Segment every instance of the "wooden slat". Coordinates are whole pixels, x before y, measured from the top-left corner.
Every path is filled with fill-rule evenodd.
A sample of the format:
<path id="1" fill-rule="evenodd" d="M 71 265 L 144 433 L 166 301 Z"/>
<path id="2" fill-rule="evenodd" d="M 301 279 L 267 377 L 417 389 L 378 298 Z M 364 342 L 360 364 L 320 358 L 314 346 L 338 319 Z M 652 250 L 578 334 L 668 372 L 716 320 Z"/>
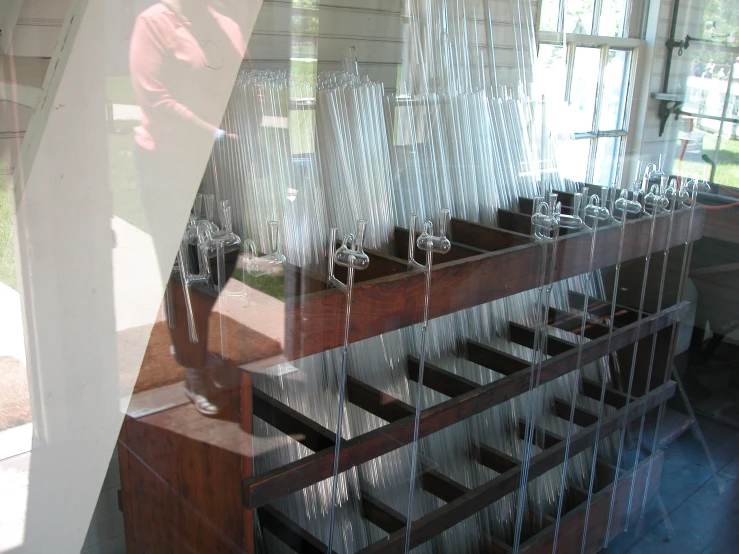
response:
<path id="1" fill-rule="evenodd" d="M 515 356 L 475 341 L 468 340 L 466 345 L 467 355 L 467 359 L 472 362 L 504 375 L 510 375 L 530 367 L 531 363 Z"/>
<path id="2" fill-rule="evenodd" d="M 533 444 L 545 448 L 551 448 L 564 440 L 564 438 L 542 428 L 537 426 L 534 431 Z M 526 421 L 522 419 L 518 421 L 518 430 L 520 440 L 525 440 Z"/>
<path id="3" fill-rule="evenodd" d="M 413 407 L 377 389 L 350 376 L 347 376 L 347 397 L 348 401 L 357 406 L 388 422 L 392 422 L 400 420 L 414 413 Z"/>
<path id="4" fill-rule="evenodd" d="M 473 362 L 488 368 L 495 367 L 497 372 L 506 376 L 531 366 L 530 362 L 474 341 L 467 341 L 467 359 Z M 604 401 L 608 405 L 618 408 L 625 406 L 628 395 L 611 387 L 606 387 Z M 582 377 L 583 395 L 596 400 L 600 400 L 601 385 L 595 381 Z"/>
<path id="5" fill-rule="evenodd" d="M 730 263 L 728 264 L 723 264 L 693 269 L 690 270 L 690 278 L 710 275 L 718 273 L 723 273 L 739 271 L 739 263 Z"/>
<path id="6" fill-rule="evenodd" d="M 577 485 L 570 485 L 568 488 L 568 493 L 571 499 L 573 507 L 587 502 L 588 494 L 587 490 Z"/>
<path id="7" fill-rule="evenodd" d="M 412 523 L 410 547 L 413 548 L 424 543 L 503 497 L 515 491 L 519 484 L 521 467 L 516 467 L 436 510 L 417 520 Z M 562 442 L 532 457 L 528 477 L 530 482 L 563 462 L 566 442 Z M 395 532 L 385 539 L 377 542 L 360 551 L 361 554 L 380 553 L 403 553 L 405 538 L 404 532 Z M 602 419 L 601 438 L 609 435 L 637 417 L 638 409 L 630 410 L 627 419 L 624 408 Z M 648 410 L 664 402 L 674 394 L 675 388 L 674 382 L 661 386 L 635 401 L 634 406 L 646 406 Z M 573 435 L 570 445 L 569 455 L 573 456 L 593 445 L 597 426 L 591 426 Z"/>
<path id="8" fill-rule="evenodd" d="M 407 271 L 407 261 L 387 254 L 369 249 L 364 249 L 370 259 L 370 263 L 367 269 L 355 272 L 355 284 L 369 281 L 391 275 L 403 273 Z M 347 268 L 342 266 L 335 266 L 335 274 L 342 282 L 346 282 L 347 274 Z"/>
<path id="9" fill-rule="evenodd" d="M 601 459 L 596 459 L 596 474 L 598 481 L 605 484 L 612 483 L 615 479 L 616 471 L 616 467 L 606 462 Z"/>
<path id="10" fill-rule="evenodd" d="M 252 392 L 253 402 L 253 414 L 315 452 L 328 448 L 332 448 L 335 442 L 335 434 L 315 422 L 302 414 L 254 387 Z"/>
<path id="11" fill-rule="evenodd" d="M 435 470 L 429 469 L 424 469 L 422 473 L 422 486 L 425 491 L 447 502 L 451 502 L 469 492 L 468 488 L 450 478 Z"/>
<path id="12" fill-rule="evenodd" d="M 534 199 L 532 198 L 519 196 L 518 199 L 519 209 L 519 213 L 529 216 L 529 219 L 533 215 L 534 205 Z"/>
<path id="13" fill-rule="evenodd" d="M 407 519 L 404 515 L 398 512 L 369 493 L 362 491 L 361 493 L 363 516 L 369 521 L 387 533 L 391 533 L 405 528 Z"/>
<path id="14" fill-rule="evenodd" d="M 513 548 L 502 540 L 493 536 L 487 537 L 490 542 L 489 549 L 490 554 L 508 554 L 512 552 Z"/>
<path id="15" fill-rule="evenodd" d="M 460 396 L 481 386 L 477 383 L 452 373 L 426 361 L 424 367 L 424 386 L 450 397 Z M 419 360 L 412 356 L 408 356 L 408 369 L 409 379 L 415 382 L 418 382 Z"/>
<path id="16" fill-rule="evenodd" d="M 436 262 L 432 279 L 434 295 L 428 316 L 434 318 L 538 287 L 541 250 L 539 245 L 531 243 L 473 256 L 450 262 Z M 408 271 L 358 284 L 354 289 L 350 341 L 354 342 L 421 322 L 423 318 L 423 299 L 425 288 L 425 278 L 421 271 Z M 343 329 L 335 323 L 342 319 L 345 308 L 345 295 L 336 289 L 285 300 L 286 333 L 285 358 L 291 360 L 343 345 Z M 557 281 L 585 273 L 589 264 L 590 233 L 582 232 L 561 237 L 553 278 Z M 647 251 L 649 221 L 636 220 L 626 224 L 622 261 L 643 257 Z M 603 247 L 596 250 L 592 268 L 598 269 L 614 265 L 620 231 L 616 225 L 599 227 L 597 240 Z M 671 244 L 677 247 L 685 242 L 688 224 L 688 212 L 675 212 Z M 668 222 L 666 216 L 657 216 L 653 252 L 665 249 Z M 695 213 L 691 240 L 699 239 L 706 211 L 700 207 Z M 476 280 L 474 287 L 468 286 L 470 275 L 493 275 L 497 278 Z"/>
<path id="17" fill-rule="evenodd" d="M 328 550 L 327 546 L 314 536 L 302 528 L 276 509 L 270 506 L 265 506 L 258 509 L 258 514 L 261 525 L 272 533 L 277 538 L 295 551 L 307 554 L 325 554 Z"/>
<path id="18" fill-rule="evenodd" d="M 659 487 L 663 457 L 663 453 L 659 452 L 653 459 L 652 471 L 649 490 L 645 491 L 647 469 L 649 465 L 649 459 L 642 461 L 637 468 L 635 494 L 631 515 L 625 513 L 629 498 L 632 474 L 620 479 L 617 486 L 610 537 L 612 541 L 622 530 L 627 517 L 633 518 L 641 508 L 643 496 L 647 495 L 648 500 L 654 497 Z M 585 554 L 596 554 L 602 551 L 604 537 L 607 529 L 614 484 L 609 484 L 593 495 L 589 514 L 587 540 L 584 550 Z M 584 498 L 579 504 L 562 517 L 557 551 L 564 553 L 581 552 L 586 507 Z M 520 554 L 551 554 L 553 549 L 553 529 L 546 529 L 521 545 Z"/>
<path id="19" fill-rule="evenodd" d="M 460 260 L 474 256 L 488 253 L 488 251 L 474 246 L 457 242 L 453 240 L 451 242 L 452 246 L 451 250 L 445 254 L 434 254 L 434 265 Z M 407 260 L 408 254 L 408 243 L 409 233 L 407 229 L 396 227 L 394 236 L 395 252 L 398 257 Z M 422 264 L 426 262 L 426 253 L 416 248 L 415 253 L 416 260 Z"/>
<path id="20" fill-rule="evenodd" d="M 578 336 L 580 335 L 582 326 L 582 314 L 574 314 L 553 308 L 549 308 L 549 325 L 572 333 Z M 586 320 L 584 334 L 585 338 L 592 339 L 608 334 L 608 326 L 602 324 L 596 321 Z"/>
<path id="21" fill-rule="evenodd" d="M 530 243 L 531 239 L 529 236 L 498 228 L 453 218 L 451 222 L 451 236 L 457 242 L 491 252 L 500 250 L 511 247 Z"/>
<path id="22" fill-rule="evenodd" d="M 614 327 L 621 327 L 636 321 L 638 314 L 637 310 L 617 303 L 614 315 L 615 320 Z M 590 297 L 588 303 L 588 313 L 592 314 L 604 321 L 610 318 L 610 314 L 612 307 L 611 303 L 606 302 Z M 584 295 L 574 291 L 568 291 L 571 308 L 581 310 L 584 305 Z"/>
<path id="23" fill-rule="evenodd" d="M 509 211 L 510 210 L 498 209 L 498 224 L 502 229 L 524 235 L 531 235 L 531 215 Z"/>
<path id="24" fill-rule="evenodd" d="M 587 427 L 597 422 L 598 418 L 597 414 L 591 412 L 576 405 L 574 415 L 574 423 L 581 427 Z M 569 421 L 571 409 L 571 403 L 560 399 L 554 398 L 554 409 L 557 416 L 567 421 Z"/>
<path id="25" fill-rule="evenodd" d="M 503 473 L 519 465 L 521 463 L 515 458 L 498 450 L 483 444 L 478 443 L 471 445 L 470 456 L 481 464 L 499 473 Z"/>
<path id="26" fill-rule="evenodd" d="M 512 341 L 518 344 L 529 348 L 533 348 L 535 331 L 531 328 L 514 322 L 509 322 L 510 337 Z M 554 356 L 576 349 L 576 344 L 557 337 L 555 337 L 550 334 L 547 338 L 547 355 Z"/>
<path id="27" fill-rule="evenodd" d="M 529 368 L 424 410 L 420 418 L 419 439 L 475 415 L 528 391 L 531 370 Z M 307 487 L 332 475 L 333 449 L 325 449 L 259 476 L 245 480 L 242 489 L 245 507 L 253 509 L 291 492 Z M 414 419 L 412 412 L 390 424 L 343 442 L 338 467 L 342 472 L 411 443 L 413 439 Z M 615 331 L 610 342 L 610 350 L 615 351 L 670 325 L 676 321 L 679 314 L 685 314 L 689 303 L 681 303 L 644 319 L 641 325 L 633 324 Z M 547 359 L 542 363 L 540 380 L 541 384 L 547 383 L 573 370 L 576 351 L 572 351 Z M 607 336 L 589 342 L 582 350 L 581 363 L 586 364 L 601 358 L 609 353 Z M 383 405 L 390 404 L 390 410 L 408 410 L 408 405 L 384 395 L 385 400 L 368 398 Z"/>
<path id="28" fill-rule="evenodd" d="M 625 393 L 611 387 L 607 386 L 605 391 L 604 400 L 605 404 L 618 408 L 625 406 L 629 396 Z M 601 384 L 596 381 L 586 378 L 582 378 L 582 391 L 585 396 L 599 401 L 601 393 Z M 633 396 L 631 398 L 633 401 Z"/>

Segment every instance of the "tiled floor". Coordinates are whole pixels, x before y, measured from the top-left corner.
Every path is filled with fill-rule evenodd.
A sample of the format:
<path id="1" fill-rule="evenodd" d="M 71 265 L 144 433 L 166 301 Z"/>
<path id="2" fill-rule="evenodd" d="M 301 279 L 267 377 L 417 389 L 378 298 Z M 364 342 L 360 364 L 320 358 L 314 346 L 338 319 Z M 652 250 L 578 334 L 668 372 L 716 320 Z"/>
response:
<path id="1" fill-rule="evenodd" d="M 699 441 L 689 432 L 666 449 L 660 489 L 660 495 L 667 516 L 661 515 L 658 506 L 653 506 L 649 514 L 630 531 L 621 536 L 610 545 L 607 552 L 629 554 L 731 554 L 739 552 L 739 431 L 718 423 L 699 417 L 699 422 L 715 464 L 716 476 L 712 474 L 709 461 Z"/>

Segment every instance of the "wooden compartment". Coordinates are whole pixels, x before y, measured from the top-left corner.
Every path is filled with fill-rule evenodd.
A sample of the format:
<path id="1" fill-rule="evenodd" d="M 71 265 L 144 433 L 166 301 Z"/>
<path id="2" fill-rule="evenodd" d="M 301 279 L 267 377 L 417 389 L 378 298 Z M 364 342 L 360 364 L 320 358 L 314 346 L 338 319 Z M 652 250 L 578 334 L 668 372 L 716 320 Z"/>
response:
<path id="1" fill-rule="evenodd" d="M 233 396 L 234 411 L 228 419 L 202 418 L 184 397 L 156 411 L 126 417 L 120 441 L 124 509 L 129 552 L 190 551 L 199 552 L 254 552 L 254 515 L 263 527 L 298 552 L 326 552 L 326 546 L 271 505 L 276 499 L 331 477 L 335 434 L 251 386 L 250 374 L 231 368 L 240 378 L 227 393 Z M 435 262 L 432 284 L 435 294 L 430 313 L 433 318 L 535 288 L 542 247 L 523 233 L 452 219 L 453 256 Z M 406 267 L 408 231 L 396 228 L 393 255 L 370 252 L 374 269 L 355 286 L 350 341 L 355 342 L 422 321 L 423 273 Z M 427 363 L 424 384 L 450 398 L 421 412 L 420 437 L 425 437 L 528 391 L 531 363 L 470 340 L 464 348 L 467 359 L 507 376 L 484 387 Z M 470 458 L 499 472 L 498 477 L 472 490 L 429 468 L 422 467 L 422 487 L 446 504 L 412 523 L 411 544 L 416 547 L 514 491 L 520 482 L 520 462 L 482 442 L 469 449 Z M 281 359 L 291 360 L 340 346 L 345 296 L 336 290 L 322 290 L 314 278 L 295 271 L 296 292 L 285 299 L 285 345 Z M 413 407 L 352 377 L 347 381 L 347 401 L 387 422 L 381 428 L 342 442 L 338 467 L 342 472 L 411 443 L 413 436 Z M 610 338 L 602 322 L 610 315 L 611 304 L 591 299 L 585 336 L 591 339 L 582 347 L 581 362 L 585 364 L 613 353 L 626 358 L 636 341 L 651 342 L 654 333 L 668 333 L 688 308 L 687 302 L 670 305 L 639 320 L 632 307 L 616 306 L 616 328 Z M 676 391 L 674 382 L 640 382 L 630 398 L 618 389 L 606 389 L 605 401 L 614 408 L 602 421 L 601 436 L 617 432 L 622 426 L 664 403 Z M 254 415 L 294 438 L 313 452 L 308 456 L 258 476 L 252 475 L 252 456 L 258 445 L 251 434 Z M 365 548 L 362 552 L 403 552 L 406 518 L 363 491 L 362 504 L 364 517 L 388 533 L 388 537 Z M 553 278 L 558 281 L 587 272 L 591 234 L 573 233 L 559 238 Z M 602 542 L 614 472 L 599 463 L 586 552 L 596 552 Z M 579 353 L 573 343 L 551 336 L 540 379 L 544 384 L 574 370 Z M 561 437 L 542 431 L 537 433 L 545 449 L 531 459 L 530 481 L 564 462 L 565 444 Z M 572 487 L 560 534 L 560 549 L 579 544 L 584 514 L 582 492 Z M 570 457 L 594 444 L 597 416 L 582 407 L 576 407 L 575 418 L 582 429 L 572 437 Z M 642 258 L 647 252 L 647 220 L 627 222 L 623 260 Z M 551 552 L 552 521 L 529 522 L 521 552 Z M 605 226 L 598 229 L 595 269 L 615 264 L 619 227 Z M 676 246 L 700 237 L 705 210 L 698 209 L 688 238 L 688 212 L 676 212 L 669 245 Z M 579 333 L 581 315 L 552 309 L 549 326 Z M 534 330 L 511 322 L 510 340 L 525 346 L 533 344 Z M 657 217 L 653 253 L 667 247 L 667 218 Z M 661 452 L 655 452 L 652 479 L 648 498 L 658 489 Z M 584 379 L 581 392 L 592 398 L 600 398 L 600 384 Z M 494 552 L 511 552 L 511 546 L 494 537 L 485 537 Z M 557 416 L 568 418 L 571 405 L 559 399 L 552 408 Z M 612 533 L 620 531 L 626 518 L 620 501 Z M 408 379 L 417 380 L 418 360 L 408 359 Z M 642 495 L 646 461 L 637 467 L 637 486 Z M 618 483 L 617 499 L 628 493 L 623 477 Z M 582 297 L 571 294 L 572 308 L 582 307 Z"/>

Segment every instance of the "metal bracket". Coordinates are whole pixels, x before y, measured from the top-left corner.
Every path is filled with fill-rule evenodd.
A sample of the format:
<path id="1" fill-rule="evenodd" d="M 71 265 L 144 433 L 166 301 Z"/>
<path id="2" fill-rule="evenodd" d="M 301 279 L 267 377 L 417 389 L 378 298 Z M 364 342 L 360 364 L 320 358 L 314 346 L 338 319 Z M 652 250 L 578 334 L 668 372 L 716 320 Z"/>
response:
<path id="1" fill-rule="evenodd" d="M 666 123 L 670 116 L 674 114 L 675 116 L 675 120 L 678 120 L 678 116 L 680 115 L 683 102 L 682 100 L 660 100 L 658 111 L 658 116 L 660 120 L 660 124 L 659 137 L 663 135 Z"/>
<path id="2" fill-rule="evenodd" d="M 677 41 L 671 38 L 666 41 L 666 45 L 668 49 L 678 48 L 678 56 L 682 56 L 684 50 L 689 48 L 691 39 L 692 41 L 694 37 L 690 37 L 690 35 L 686 35 L 685 40 Z"/>

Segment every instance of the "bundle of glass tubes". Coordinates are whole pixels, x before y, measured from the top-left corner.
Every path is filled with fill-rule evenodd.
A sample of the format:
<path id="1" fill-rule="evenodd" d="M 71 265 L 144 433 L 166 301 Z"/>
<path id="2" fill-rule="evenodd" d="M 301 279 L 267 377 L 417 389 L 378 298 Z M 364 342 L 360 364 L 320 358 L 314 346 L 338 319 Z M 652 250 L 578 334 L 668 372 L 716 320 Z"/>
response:
<path id="1" fill-rule="evenodd" d="M 574 192 L 574 185 L 557 172 L 558 136 L 548 123 L 546 101 L 530 98 L 535 52 L 531 3 L 510 0 L 507 30 L 515 35 L 515 71 L 498 75 L 495 56 L 511 55 L 509 48 L 496 53 L 493 37 L 496 24 L 488 11 L 476 1 L 412 0 L 406 3 L 403 30 L 404 45 L 398 90 L 385 96 L 383 84 L 361 76 L 353 52 L 346 53 L 343 67 L 309 77 L 293 77 L 283 70 L 241 70 L 223 124 L 240 138 L 216 143 L 204 185 L 205 190 L 232 201 L 235 233 L 255 240 L 262 253 L 268 251 L 267 220 L 280 221 L 282 251 L 290 263 L 325 276 L 329 228 L 336 225 L 342 233 L 352 230 L 357 218 L 368 220 L 366 247 L 390 252 L 394 226 L 408 227 L 410 213 L 417 213 L 422 221 L 436 217 L 441 208 L 449 208 L 453 216 L 494 226 L 499 208 L 518 209 L 518 196 L 533 198 L 554 189 Z M 430 321 L 427 348 L 432 363 L 483 386 L 504 376 L 459 357 L 461 345 L 468 339 L 478 340 L 530 361 L 534 352 L 507 340 L 508 320 L 533 326 L 538 309 L 534 290 Z M 422 458 L 462 485 L 472 489 L 496 477 L 496 472 L 468 459 L 469 446 L 482 438 L 495 448 L 521 460 L 524 451 L 517 426 L 533 396 L 526 394 L 422 439 L 420 447 Z M 336 509 L 336 552 L 354 552 L 386 536 L 361 517 L 360 490 L 367 491 L 405 515 L 411 462 L 408 445 L 341 474 Z M 310 356 L 255 376 L 254 386 L 331 430 L 337 420 L 340 350 Z M 419 327 L 413 326 L 350 345 L 348 374 L 413 406 L 419 399 L 425 409 L 448 399 L 444 395 L 424 387 L 421 399 L 407 377 L 406 358 L 419 355 Z M 517 499 L 515 492 L 418 548 L 416 552 L 483 552 L 487 535 L 511 540 Z M 279 499 L 274 506 L 317 538 L 326 541 L 331 507 L 330 479 Z M 564 397 L 582 375 L 598 381 L 609 378 L 607 360 L 601 360 L 543 386 L 536 398 L 537 425 L 565 436 L 567 422 L 551 415 L 549 407 L 554 397 Z M 255 460 L 256 475 L 309 455 L 308 449 L 256 417 L 253 432 L 272 446 Z M 532 481 L 527 488 L 527 509 L 538 515 L 556 510 L 561 475 L 556 468 Z M 386 422 L 348 403 L 342 415 L 344 440 L 383 426 Z M 578 278 L 554 287 L 551 305 L 568 310 L 567 288 L 599 294 L 596 286 Z M 568 467 L 568 483 L 581 485 L 589 479 L 588 451 L 573 458 Z M 444 504 L 418 487 L 410 516 L 416 519 Z M 262 538 L 268 552 L 290 552 L 278 539 L 266 533 Z M 577 343 L 579 337 L 556 329 L 553 333 Z"/>

